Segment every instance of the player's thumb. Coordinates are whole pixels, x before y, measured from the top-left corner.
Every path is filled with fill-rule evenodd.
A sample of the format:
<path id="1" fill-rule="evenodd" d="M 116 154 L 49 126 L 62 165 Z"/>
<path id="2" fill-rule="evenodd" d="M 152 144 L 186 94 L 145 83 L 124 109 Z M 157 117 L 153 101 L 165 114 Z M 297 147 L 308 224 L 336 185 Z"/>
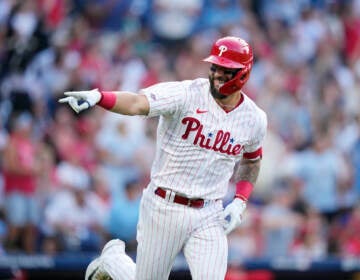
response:
<path id="1" fill-rule="evenodd" d="M 226 205 L 228 206 L 224 209 L 223 213 L 224 217 L 225 218 L 230 215 L 233 211 L 232 210 L 233 206 L 232 208 L 232 204 L 228 204 L 230 205 Z"/>
<path id="2" fill-rule="evenodd" d="M 77 106 L 78 112 L 82 111 L 89 108 L 90 106 L 89 102 L 86 101 L 81 104 Z"/>

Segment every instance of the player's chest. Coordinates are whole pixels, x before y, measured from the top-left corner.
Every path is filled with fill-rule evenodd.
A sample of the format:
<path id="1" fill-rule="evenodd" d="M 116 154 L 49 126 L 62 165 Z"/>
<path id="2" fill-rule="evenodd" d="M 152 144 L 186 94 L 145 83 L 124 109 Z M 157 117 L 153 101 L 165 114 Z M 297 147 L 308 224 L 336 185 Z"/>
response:
<path id="1" fill-rule="evenodd" d="M 198 148 L 214 152 L 228 156 L 236 156 L 240 155 L 245 145 L 249 143 L 251 136 L 251 130 L 249 130 L 249 120 L 250 120 L 246 114 L 229 114 L 213 112 L 196 108 L 192 111 L 188 111 L 187 113 L 180 117 L 179 121 L 180 141 L 184 142 L 188 145 L 194 146 Z"/>

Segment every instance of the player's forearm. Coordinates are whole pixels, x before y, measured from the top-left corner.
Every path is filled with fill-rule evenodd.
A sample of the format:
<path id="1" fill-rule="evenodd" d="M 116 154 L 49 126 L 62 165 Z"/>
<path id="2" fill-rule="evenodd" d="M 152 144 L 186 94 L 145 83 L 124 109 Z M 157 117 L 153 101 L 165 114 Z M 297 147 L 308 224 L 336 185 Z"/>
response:
<path id="1" fill-rule="evenodd" d="M 261 159 L 255 161 L 245 160 L 244 160 L 238 164 L 235 170 L 234 176 L 234 180 L 235 182 L 242 181 L 248 181 L 254 185 L 255 185 L 256 182 L 259 174 L 260 169 L 260 165 Z"/>
<path id="2" fill-rule="evenodd" d="M 102 92 L 102 98 L 98 105 L 99 105 L 113 112 L 125 115 L 147 115 L 149 111 L 149 104 L 145 95 L 141 94 L 134 93 L 130 92 L 121 91 L 117 92 Z"/>
<path id="3" fill-rule="evenodd" d="M 244 201 L 248 200 L 252 192 L 258 176 L 260 168 L 260 159 L 255 161 L 245 160 L 245 159 L 236 166 L 234 175 L 234 179 L 236 183 L 236 187 L 235 198 L 239 198 Z"/>

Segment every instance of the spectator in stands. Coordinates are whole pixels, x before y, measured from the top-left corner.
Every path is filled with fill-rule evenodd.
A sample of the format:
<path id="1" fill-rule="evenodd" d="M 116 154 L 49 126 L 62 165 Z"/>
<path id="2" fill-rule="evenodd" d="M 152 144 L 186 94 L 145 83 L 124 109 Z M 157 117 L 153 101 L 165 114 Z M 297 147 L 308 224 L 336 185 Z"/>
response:
<path id="1" fill-rule="evenodd" d="M 30 62 L 34 54 L 48 46 L 48 39 L 44 29 L 44 25 L 41 17 L 38 11 L 36 1 L 32 0 L 27 1 L 17 1 L 10 13 L 8 18 L 6 40 L 8 43 L 4 63 L 0 67 L 0 77 L 8 75 L 10 73 L 22 73 Z"/>
<path id="2" fill-rule="evenodd" d="M 339 209 L 338 192 L 338 184 L 340 184 L 342 180 L 347 180 L 344 175 L 349 175 L 346 171 L 346 165 L 343 158 L 334 148 L 332 141 L 332 136 L 326 125 L 323 127 L 319 128 L 315 133 L 312 145 L 307 149 L 297 154 L 294 159 L 294 175 L 301 179 L 303 182 L 303 196 L 306 203 L 317 211 L 324 215 L 330 220 L 331 220 Z M 321 193 L 321 195 L 314 195 L 314 191 Z"/>
<path id="3" fill-rule="evenodd" d="M 4 149 L 3 168 L 4 180 L 6 218 L 8 225 L 8 234 L 5 245 L 7 249 L 12 250 L 22 249 L 29 253 L 34 253 L 36 249 L 36 234 L 39 218 L 38 199 L 36 194 L 37 188 L 37 177 L 40 171 L 39 164 L 36 157 L 38 146 L 33 140 L 32 135 L 33 119 L 29 112 L 24 112 L 13 118 L 11 125 L 11 130 L 9 139 Z"/>
<path id="4" fill-rule="evenodd" d="M 155 36 L 164 40 L 182 40 L 192 35 L 195 30 L 203 8 L 204 0 L 194 0 L 190 1 L 178 0 L 170 2 L 165 0 L 155 0 L 151 2 L 150 9 L 151 11 L 148 16 L 148 22 Z"/>
<path id="5" fill-rule="evenodd" d="M 158 118 L 148 118 L 144 121 L 146 122 L 145 131 L 145 138 L 143 143 L 140 147 L 136 149 L 134 156 L 134 161 L 139 171 L 139 176 L 141 176 L 146 182 L 150 180 L 150 174 L 152 163 L 155 157 L 156 137 Z"/>
<path id="6" fill-rule="evenodd" d="M 39 147 L 37 157 L 40 163 L 39 163 L 41 170 L 38 176 L 37 181 L 37 195 L 39 202 L 40 208 L 43 209 L 43 208 L 55 193 L 59 190 L 60 186 L 59 179 L 57 175 L 57 165 L 55 155 L 56 157 L 53 147 L 49 144 L 44 141 L 39 143 Z"/>
<path id="7" fill-rule="evenodd" d="M 338 233 L 337 239 L 338 243 L 339 255 L 344 258 L 354 258 L 358 259 L 360 256 L 360 237 L 359 233 L 360 229 L 360 205 L 356 206 L 348 216 L 344 223 L 341 225 L 341 229 Z"/>
<path id="8" fill-rule="evenodd" d="M 294 201 L 293 193 L 285 186 L 277 186 L 273 191 L 270 203 L 264 206 L 261 219 L 263 227 L 264 241 L 264 247 L 263 256 L 270 258 L 289 256 L 291 246 L 294 242 L 296 230 L 301 226 L 302 217 L 294 211 L 292 209 Z"/>
<path id="9" fill-rule="evenodd" d="M 144 139 L 144 128 L 140 117 L 130 118 L 119 115 L 115 117 L 113 114 L 105 113 L 101 128 L 97 132 L 96 140 L 98 149 L 100 154 L 100 158 L 107 175 L 113 179 L 109 182 L 110 184 L 111 192 L 116 194 L 118 190 L 123 188 L 127 181 L 132 179 L 136 176 L 139 176 L 139 169 L 134 161 L 135 154 L 142 146 Z"/>
<path id="10" fill-rule="evenodd" d="M 111 181 L 111 178 L 108 178 L 105 173 L 103 167 L 99 166 L 92 174 L 91 192 L 89 196 L 89 201 L 92 206 L 93 204 L 96 210 L 97 208 L 95 219 L 99 221 L 105 232 L 104 234 L 106 235 L 106 228 L 110 210 L 112 195 L 110 190 L 110 186 L 109 181 Z"/>
<path id="11" fill-rule="evenodd" d="M 246 214 L 244 217 L 244 221 L 241 227 L 239 227 L 229 234 L 228 238 L 229 248 L 229 264 L 236 267 L 239 263 L 243 263 L 244 261 L 258 257 L 262 255 L 262 243 L 261 228 L 259 231 L 260 223 L 259 210 L 255 207 L 250 204 Z"/>
<path id="12" fill-rule="evenodd" d="M 232 0 L 204 0 L 203 9 L 200 20 L 200 24 L 201 28 L 219 28 L 227 26 L 233 24 L 238 24 L 244 16 L 244 10 L 241 6 L 240 1 Z"/>
<path id="13" fill-rule="evenodd" d="M 326 236 L 326 224 L 323 217 L 319 213 L 315 211 L 310 209 L 304 218 L 301 227 L 299 227 L 296 238 L 289 254 L 294 257 L 299 259 L 308 261 L 321 260 L 325 258 L 327 254 L 327 239 L 323 237 Z"/>
<path id="14" fill-rule="evenodd" d="M 94 111 L 89 114 L 85 114 L 77 120 L 76 125 L 76 130 L 78 135 L 77 140 L 74 144 L 73 149 L 73 153 L 76 153 L 79 161 L 79 164 L 86 169 L 89 173 L 95 172 L 99 163 L 99 152 L 96 145 L 96 137 L 100 127 L 101 116 L 99 111 Z"/>
<path id="15" fill-rule="evenodd" d="M 99 250 L 101 245 L 103 245 L 103 231 L 101 225 L 101 221 L 98 220 L 97 205 L 93 203 L 93 200 L 89 199 L 90 193 L 90 176 L 82 167 L 69 163 L 63 162 L 59 168 L 58 173 L 60 181 L 63 185 L 63 189 L 57 192 L 48 203 L 44 210 L 44 220 L 43 231 L 48 240 L 56 240 L 57 244 L 55 244 L 58 250 L 72 251 L 76 252 L 83 251 L 94 251 Z"/>
<path id="16" fill-rule="evenodd" d="M 112 199 L 108 223 L 107 224 L 107 228 L 112 238 L 118 238 L 122 240 L 126 243 L 126 249 L 132 251 L 136 250 L 137 243 L 136 242 L 136 231 L 139 213 L 140 198 L 142 191 L 142 187 L 138 180 L 131 180 L 126 183 L 125 188 L 116 195 Z"/>

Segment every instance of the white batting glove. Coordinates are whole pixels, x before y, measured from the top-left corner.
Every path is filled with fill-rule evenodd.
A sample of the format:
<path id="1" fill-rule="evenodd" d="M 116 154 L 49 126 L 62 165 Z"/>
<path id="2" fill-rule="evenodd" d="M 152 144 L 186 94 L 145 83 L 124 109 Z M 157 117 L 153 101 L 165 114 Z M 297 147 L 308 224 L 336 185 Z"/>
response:
<path id="1" fill-rule="evenodd" d="M 84 110 L 94 106 L 99 102 L 101 98 L 101 94 L 98 89 L 91 89 L 93 90 L 85 91 L 74 91 L 64 92 L 64 95 L 68 97 L 59 99 L 60 104 L 61 103 L 68 103 L 73 110 L 77 113 Z"/>
<path id="2" fill-rule="evenodd" d="M 229 204 L 227 206 L 224 210 L 224 218 L 228 217 L 229 215 L 229 221 L 226 220 L 224 227 L 225 234 L 228 234 L 241 224 L 242 220 L 242 215 L 246 207 L 246 202 L 243 200 L 239 198 L 234 198 L 234 200 Z"/>

